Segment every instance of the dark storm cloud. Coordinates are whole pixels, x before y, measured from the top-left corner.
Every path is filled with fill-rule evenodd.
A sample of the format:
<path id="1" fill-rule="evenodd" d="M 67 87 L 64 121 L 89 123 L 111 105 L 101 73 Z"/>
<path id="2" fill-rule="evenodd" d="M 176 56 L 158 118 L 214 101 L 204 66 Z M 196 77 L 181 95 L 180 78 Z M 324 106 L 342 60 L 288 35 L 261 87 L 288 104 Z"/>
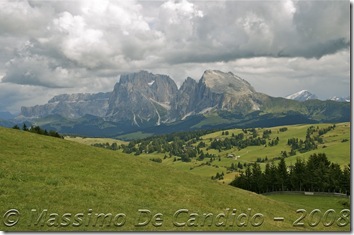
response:
<path id="1" fill-rule="evenodd" d="M 200 6 L 204 15 L 192 22 L 194 31 L 190 33 L 192 39 L 180 44 L 173 52 L 166 52 L 169 63 L 230 61 L 236 59 L 267 56 L 268 57 L 290 57 L 319 58 L 325 55 L 330 54 L 349 47 L 349 4 L 344 1 L 333 2 L 329 1 L 300 1 L 296 3 L 289 1 L 248 1 L 231 1 L 224 4 L 214 3 Z M 183 30 L 177 35 L 183 35 Z"/>

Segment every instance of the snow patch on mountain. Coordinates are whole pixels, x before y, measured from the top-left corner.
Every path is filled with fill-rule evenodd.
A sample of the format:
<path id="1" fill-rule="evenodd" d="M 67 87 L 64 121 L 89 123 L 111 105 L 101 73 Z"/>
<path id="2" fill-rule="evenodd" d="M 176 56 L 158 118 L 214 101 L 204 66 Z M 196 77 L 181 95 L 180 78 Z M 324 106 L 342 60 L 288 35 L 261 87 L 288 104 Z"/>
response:
<path id="1" fill-rule="evenodd" d="M 318 97 L 310 92 L 306 90 L 302 90 L 300 91 L 295 93 L 287 96 L 284 98 L 288 99 L 300 101 L 312 100 L 313 99 L 318 99 Z"/>
<path id="2" fill-rule="evenodd" d="M 340 102 L 350 102 L 350 97 L 342 97 L 334 96 L 328 99 L 330 100 Z"/>

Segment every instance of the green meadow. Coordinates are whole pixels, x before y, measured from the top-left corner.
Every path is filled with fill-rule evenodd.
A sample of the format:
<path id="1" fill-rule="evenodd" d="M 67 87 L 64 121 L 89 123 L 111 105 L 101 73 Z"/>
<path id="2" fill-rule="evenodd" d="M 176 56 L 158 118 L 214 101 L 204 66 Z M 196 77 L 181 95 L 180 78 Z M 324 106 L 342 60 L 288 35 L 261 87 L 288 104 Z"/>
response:
<path id="1" fill-rule="evenodd" d="M 351 208 L 347 206 L 350 204 L 350 199 L 346 197 L 327 196 L 309 195 L 294 195 L 279 194 L 275 195 L 268 195 L 267 197 L 275 200 L 284 202 L 300 208 L 298 209 L 305 209 L 309 212 L 310 212 L 315 209 L 318 209 L 324 212 L 329 209 L 331 209 L 335 210 L 338 214 L 341 210 L 345 209 L 349 209 Z"/>
<path id="2" fill-rule="evenodd" d="M 277 166 L 282 151 L 290 152 L 291 148 L 287 143 L 288 139 L 295 138 L 305 140 L 307 129 L 311 126 L 322 129 L 334 125 L 329 123 L 322 123 L 324 124 L 294 125 L 273 127 L 271 128 L 255 128 L 260 136 L 264 130 L 272 130 L 268 140 L 279 138 L 279 143 L 274 146 L 249 146 L 240 150 L 235 147 L 228 150 L 219 151 L 214 149 L 208 149 L 212 141 L 216 139 L 222 140 L 226 138 L 230 138 L 232 134 L 236 135 L 242 133 L 242 129 L 233 129 L 218 131 L 202 136 L 201 140 L 192 145 L 197 146 L 202 140 L 207 146 L 201 149 L 205 153 L 214 154 L 219 157 L 209 165 L 205 164 L 210 160 L 208 159 L 201 160 L 193 159 L 189 162 L 181 162 L 177 156 L 177 161 L 174 160 L 175 156 L 165 158 L 165 153 L 141 153 L 138 157 L 147 159 L 158 158 L 162 159 L 162 164 L 168 165 L 178 169 L 188 171 L 194 174 L 209 178 L 216 175 L 216 173 L 224 173 L 224 179 L 219 182 L 230 183 L 239 173 L 239 171 L 233 172 L 227 169 L 233 164 L 247 164 L 256 162 L 259 158 L 264 159 L 268 159 L 268 162 L 273 161 Z M 350 123 L 337 123 L 335 128 L 322 136 L 324 142 L 318 145 L 317 149 L 301 153 L 297 151 L 296 155 L 285 158 L 287 166 L 293 165 L 297 159 L 302 159 L 306 161 L 312 154 L 319 153 L 325 153 L 329 161 L 337 163 L 343 168 L 350 162 Z M 278 131 L 281 127 L 286 127 L 288 131 L 282 132 Z M 261 170 L 265 168 L 266 162 L 260 162 Z M 228 136 L 221 133 L 228 131 Z M 232 155 L 235 157 L 227 157 Z"/>
<path id="3" fill-rule="evenodd" d="M 65 136 L 65 139 L 68 140 L 83 144 L 90 145 L 91 145 L 99 143 L 109 143 L 111 146 L 114 142 L 115 143 L 119 145 L 123 144 L 127 144 L 127 142 L 125 141 L 115 139 L 107 138 L 91 138 L 72 136 Z"/>
<path id="4" fill-rule="evenodd" d="M 209 176 L 213 170 L 219 171 L 224 159 L 217 163 L 221 166 L 208 168 L 201 166 L 190 169 L 193 163 L 173 162 L 171 158 L 164 159 L 162 164 L 150 161 L 151 155 L 139 156 L 124 154 L 120 151 L 114 151 L 90 146 L 72 141 L 34 134 L 18 130 L 0 128 L 0 212 L 3 217 L 0 229 L 4 231 L 350 231 L 350 224 L 340 228 L 337 223 L 327 227 L 320 223 L 314 227 L 307 225 L 294 227 L 294 222 L 300 217 L 295 211 L 304 205 L 253 193 L 230 186 L 225 183 L 211 180 Z M 274 221 L 274 217 L 284 216 L 285 221 Z"/>

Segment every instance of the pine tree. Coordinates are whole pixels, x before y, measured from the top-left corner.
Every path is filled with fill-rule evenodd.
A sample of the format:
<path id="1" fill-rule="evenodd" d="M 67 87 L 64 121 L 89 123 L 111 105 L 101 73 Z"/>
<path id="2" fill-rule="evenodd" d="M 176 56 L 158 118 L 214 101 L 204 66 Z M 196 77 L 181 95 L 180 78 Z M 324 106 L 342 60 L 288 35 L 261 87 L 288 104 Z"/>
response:
<path id="1" fill-rule="evenodd" d="M 264 189 L 266 192 L 273 191 L 274 191 L 274 186 L 276 178 L 275 175 L 276 170 L 274 169 L 274 165 L 272 162 L 273 169 L 272 169 L 270 164 L 268 163 L 266 163 L 264 174 Z"/>
<path id="2" fill-rule="evenodd" d="M 290 179 L 290 184 L 292 189 L 301 191 L 303 190 L 304 180 L 306 176 L 306 163 L 302 160 L 298 158 L 297 158 L 295 163 L 293 167 L 289 177 Z"/>
<path id="3" fill-rule="evenodd" d="M 254 163 L 253 165 L 252 172 L 251 189 L 253 192 L 260 193 L 263 191 L 264 191 L 264 178 L 259 164 L 258 163 Z"/>
<path id="4" fill-rule="evenodd" d="M 277 174 L 277 181 L 279 182 L 279 186 L 281 186 L 281 191 L 283 191 L 287 188 L 288 176 L 287 167 L 284 158 L 281 158 L 279 164 L 278 163 Z"/>
<path id="5" fill-rule="evenodd" d="M 343 171 L 341 183 L 342 192 L 347 193 L 345 194 L 350 195 L 350 188 L 351 184 L 350 179 L 350 164 L 348 164 L 344 169 Z"/>

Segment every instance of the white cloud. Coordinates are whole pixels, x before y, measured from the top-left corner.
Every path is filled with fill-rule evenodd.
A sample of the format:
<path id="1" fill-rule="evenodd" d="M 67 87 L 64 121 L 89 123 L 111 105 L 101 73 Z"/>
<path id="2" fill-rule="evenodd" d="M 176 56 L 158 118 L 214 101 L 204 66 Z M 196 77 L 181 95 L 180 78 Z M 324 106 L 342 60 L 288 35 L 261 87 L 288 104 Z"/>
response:
<path id="1" fill-rule="evenodd" d="M 349 44 L 350 40 L 349 21 L 350 3 L 343 1 L 209 1 L 191 1 L 187 0 L 149 1 L 80 0 L 72 1 L 9 1 L 1 0 L 0 8 L 0 71 L 3 76 L 1 84 L 19 84 L 24 91 L 28 87 L 30 93 L 33 86 L 43 86 L 37 94 L 44 100 L 47 96 L 39 94 L 45 90 L 64 91 L 59 87 L 68 87 L 78 91 L 96 91 L 112 89 L 119 73 L 133 72 L 143 69 L 170 75 L 180 85 L 188 75 L 198 79 L 205 69 L 217 69 L 234 72 L 248 80 L 259 90 L 271 94 L 283 96 L 307 83 L 321 98 L 330 90 L 335 95 L 347 95 L 349 79 Z M 280 81 L 282 85 L 282 90 L 276 89 Z M 23 91 L 19 96 L 24 97 Z"/>

